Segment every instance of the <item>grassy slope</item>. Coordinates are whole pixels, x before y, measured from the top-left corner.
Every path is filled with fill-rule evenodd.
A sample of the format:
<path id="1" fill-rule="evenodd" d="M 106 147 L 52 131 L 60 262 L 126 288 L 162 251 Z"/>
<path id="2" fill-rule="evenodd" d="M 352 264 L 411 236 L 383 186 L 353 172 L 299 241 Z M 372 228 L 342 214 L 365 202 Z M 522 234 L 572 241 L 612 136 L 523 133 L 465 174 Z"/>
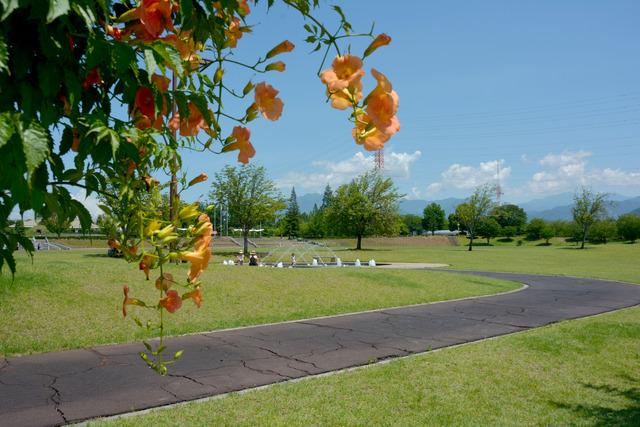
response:
<path id="1" fill-rule="evenodd" d="M 517 288 L 516 284 L 481 278 L 466 277 L 437 272 L 354 269 L 270 269 L 213 265 L 203 276 L 205 302 L 199 310 L 189 301 L 168 321 L 168 334 L 176 334 L 296 319 L 496 293 Z M 133 296 L 153 301 L 157 294 L 152 281 L 146 283 L 137 266 L 86 251 L 68 252 L 38 252 L 32 265 L 25 255 L 19 256 L 18 274 L 13 285 L 9 274 L 0 275 L 0 317 L 4 326 L 0 329 L 0 354 L 8 355 L 76 348 L 103 343 L 135 341 L 145 335 L 130 319 L 121 319 L 122 285 L 129 285 Z M 176 278 L 186 274 L 185 266 L 181 266 Z"/>
<path id="2" fill-rule="evenodd" d="M 266 389 L 202 403 L 193 403 L 173 409 L 154 411 L 147 415 L 120 420 L 108 425 L 129 426 L 204 425 L 471 425 L 636 425 L 640 419 L 640 307 L 590 318 L 565 322 L 518 334 L 426 354 L 336 375 L 294 383 L 281 384 Z"/>

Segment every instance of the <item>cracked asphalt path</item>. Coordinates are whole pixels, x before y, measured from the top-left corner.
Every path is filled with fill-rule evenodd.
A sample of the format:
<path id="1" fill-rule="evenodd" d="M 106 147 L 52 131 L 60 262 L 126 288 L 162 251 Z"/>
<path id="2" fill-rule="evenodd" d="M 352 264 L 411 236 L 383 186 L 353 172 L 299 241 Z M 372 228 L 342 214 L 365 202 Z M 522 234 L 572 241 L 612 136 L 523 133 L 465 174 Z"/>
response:
<path id="1" fill-rule="evenodd" d="M 185 350 L 183 358 L 172 368 L 170 376 L 162 377 L 147 369 L 137 355 L 143 348 L 141 342 L 11 358 L 0 358 L 0 426 L 43 426 L 56 425 L 180 402 L 367 364 L 372 362 L 520 331 L 563 320 L 588 316 L 640 304 L 640 286 L 602 280 L 504 273 L 460 272 L 510 280 L 527 284 L 526 289 L 506 294 L 324 318 L 183 336 L 168 339 L 169 351 Z"/>

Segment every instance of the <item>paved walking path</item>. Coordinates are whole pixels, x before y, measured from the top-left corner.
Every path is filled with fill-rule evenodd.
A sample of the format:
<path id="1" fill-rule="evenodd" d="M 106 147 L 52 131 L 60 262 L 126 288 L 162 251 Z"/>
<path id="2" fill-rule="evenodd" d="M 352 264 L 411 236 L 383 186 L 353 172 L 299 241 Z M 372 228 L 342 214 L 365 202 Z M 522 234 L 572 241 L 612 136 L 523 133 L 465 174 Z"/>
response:
<path id="1" fill-rule="evenodd" d="M 186 349 L 183 359 L 172 368 L 170 376 L 161 377 L 144 367 L 137 354 L 143 348 L 140 343 L 109 346 L 5 359 L 0 358 L 0 426 L 54 425 L 174 403 L 370 363 L 374 360 L 386 359 L 520 331 L 558 321 L 586 316 L 640 304 L 640 286 L 600 280 L 518 274 L 478 272 L 474 274 L 520 282 L 528 285 L 527 289 L 507 294 L 332 317 L 185 336 L 169 339 L 169 350 Z"/>

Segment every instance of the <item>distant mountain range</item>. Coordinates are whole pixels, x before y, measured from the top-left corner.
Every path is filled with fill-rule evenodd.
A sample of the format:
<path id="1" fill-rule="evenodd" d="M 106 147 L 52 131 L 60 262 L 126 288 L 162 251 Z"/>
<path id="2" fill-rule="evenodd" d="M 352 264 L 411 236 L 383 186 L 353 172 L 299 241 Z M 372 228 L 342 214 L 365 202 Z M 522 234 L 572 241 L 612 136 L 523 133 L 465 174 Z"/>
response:
<path id="1" fill-rule="evenodd" d="M 632 212 L 640 214 L 640 197 L 624 198 L 621 196 L 612 195 L 610 199 L 612 203 L 608 208 L 609 217 L 610 216 L 615 218 L 621 215 Z M 569 204 L 558 206 L 548 209 L 536 211 L 524 209 L 526 210 L 529 219 L 536 217 L 548 220 L 568 220 L 572 219 L 572 201 Z"/>
<path id="2" fill-rule="evenodd" d="M 529 219 L 534 218 L 542 218 L 548 220 L 571 220 L 572 216 L 573 193 L 561 193 L 523 203 L 516 204 L 525 210 Z M 409 200 L 405 199 L 400 201 L 399 207 L 402 214 L 413 214 L 421 216 L 426 205 L 432 202 L 436 202 L 445 210 L 446 216 L 455 211 L 456 206 L 465 200 L 460 198 L 447 198 L 433 201 L 421 200 Z M 609 198 L 613 203 L 609 208 L 609 215 L 615 218 L 623 214 L 632 212 L 640 215 L 640 196 L 630 198 L 617 194 L 611 194 Z M 319 207 L 322 202 L 322 193 L 308 193 L 298 197 L 298 203 L 301 212 L 311 212 L 315 203 Z"/>

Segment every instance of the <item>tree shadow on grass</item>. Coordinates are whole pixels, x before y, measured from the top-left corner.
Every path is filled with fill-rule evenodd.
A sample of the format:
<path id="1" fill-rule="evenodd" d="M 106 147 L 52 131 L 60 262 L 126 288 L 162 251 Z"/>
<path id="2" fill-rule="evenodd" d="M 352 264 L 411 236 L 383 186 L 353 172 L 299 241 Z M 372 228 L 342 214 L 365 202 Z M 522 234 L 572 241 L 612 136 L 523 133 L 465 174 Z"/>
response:
<path id="1" fill-rule="evenodd" d="M 358 253 L 369 252 L 387 252 L 390 250 L 388 249 L 384 249 L 364 248 L 359 250 L 354 248 L 345 248 L 343 249 L 333 249 L 333 251 L 337 253 L 338 252 L 353 251 Z"/>
<path id="2" fill-rule="evenodd" d="M 581 249 L 580 246 L 573 246 L 569 247 L 567 246 L 563 246 L 559 248 L 565 250 L 582 251 L 591 250 L 596 248 L 592 246 L 585 246 L 585 247 Z"/>
<path id="3" fill-rule="evenodd" d="M 120 259 L 116 257 L 110 257 L 105 253 L 86 253 L 88 254 L 83 254 L 84 257 L 88 257 L 97 258 L 95 257 L 102 258 L 109 258 Z"/>
<path id="4" fill-rule="evenodd" d="M 636 426 L 640 425 L 640 387 L 633 387 L 625 388 L 607 385 L 581 384 L 589 389 L 600 393 L 605 401 L 617 401 L 610 406 L 583 404 L 570 404 L 552 401 L 551 403 L 558 408 L 572 411 L 582 418 L 596 426 Z M 638 384 L 638 380 L 624 374 L 623 378 L 632 384 Z"/>
<path id="5" fill-rule="evenodd" d="M 512 238 L 501 238 L 497 239 L 498 242 L 505 243 L 509 243 L 514 241 L 514 239 Z"/>

